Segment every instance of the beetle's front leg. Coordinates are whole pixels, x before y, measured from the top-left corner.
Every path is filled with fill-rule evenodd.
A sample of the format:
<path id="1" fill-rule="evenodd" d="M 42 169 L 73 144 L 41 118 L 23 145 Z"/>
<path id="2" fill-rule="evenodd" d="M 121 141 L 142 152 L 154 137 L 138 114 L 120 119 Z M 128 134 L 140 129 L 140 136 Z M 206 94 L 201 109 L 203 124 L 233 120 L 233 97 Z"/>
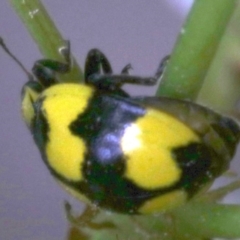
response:
<path id="1" fill-rule="evenodd" d="M 89 80 L 91 80 L 91 76 L 103 74 L 110 74 L 112 73 L 112 69 L 110 63 L 107 58 L 100 50 L 96 49 L 91 49 L 93 50 L 90 50 L 86 58 L 85 69 L 84 74 L 85 72 L 85 82 L 88 83 L 93 83 Z"/>
<path id="2" fill-rule="evenodd" d="M 162 77 L 163 74 L 165 69 L 170 57 L 170 55 L 168 55 L 164 57 L 161 61 L 159 65 L 155 74 L 155 79 L 158 80 Z"/>
<path id="3" fill-rule="evenodd" d="M 61 62 L 49 59 L 44 59 L 36 61 L 32 69 L 33 74 L 35 75 L 38 80 L 45 88 L 57 83 L 57 79 L 55 75 L 56 71 L 57 73 L 61 73 L 63 74 L 69 72 L 71 68 L 70 49 L 70 45 L 69 41 L 66 41 L 66 46 L 62 49 L 61 53 L 62 53 L 66 61 L 67 62 Z"/>
<path id="4" fill-rule="evenodd" d="M 163 73 L 169 56 L 165 57 L 161 62 L 157 70 L 155 75 L 151 77 L 143 77 L 128 75 L 128 71 L 132 66 L 129 64 L 125 66 L 120 74 L 112 74 L 111 65 L 106 57 L 101 51 L 97 49 L 92 49 L 88 54 L 86 63 L 85 68 L 85 79 L 86 83 L 92 84 L 99 89 L 103 89 L 109 91 L 119 91 L 123 84 L 127 83 L 130 84 L 148 85 L 149 86 L 155 85 Z"/>

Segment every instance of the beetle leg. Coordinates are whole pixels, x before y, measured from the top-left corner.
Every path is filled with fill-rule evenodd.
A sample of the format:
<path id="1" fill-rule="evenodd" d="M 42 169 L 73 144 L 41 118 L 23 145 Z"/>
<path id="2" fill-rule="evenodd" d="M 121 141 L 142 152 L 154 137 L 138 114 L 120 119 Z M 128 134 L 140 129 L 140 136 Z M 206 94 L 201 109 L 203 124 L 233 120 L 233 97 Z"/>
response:
<path id="1" fill-rule="evenodd" d="M 164 57 L 161 61 L 158 68 L 157 69 L 156 74 L 155 72 L 155 77 L 158 81 L 162 76 L 163 74 L 165 69 L 170 57 L 170 55 L 168 55 Z"/>
<path id="2" fill-rule="evenodd" d="M 93 50 L 90 50 L 87 56 L 85 66 L 85 82 L 89 84 L 90 76 L 94 75 L 98 75 L 102 73 L 105 74 L 110 74 L 112 73 L 112 69 L 110 63 L 107 58 L 100 50 L 96 49 L 91 49 Z"/>
<path id="3" fill-rule="evenodd" d="M 121 87 L 122 85 L 127 83 L 130 84 L 146 85 L 151 86 L 156 84 L 157 80 L 155 77 L 143 77 L 135 76 L 124 74 L 119 75 L 103 74 L 105 75 L 98 74 L 94 74 L 90 76 L 89 77 L 87 82 L 93 84 L 98 87 L 100 87 L 98 86 L 105 87 L 107 90 L 108 88 L 110 89 L 115 86 L 116 87 Z"/>
<path id="4" fill-rule="evenodd" d="M 66 73 L 70 71 L 71 67 L 70 50 L 70 46 L 69 41 L 66 41 L 66 45 L 61 51 L 66 61 L 67 62 L 62 62 L 56 61 L 49 59 L 44 59 L 36 61 L 32 69 L 33 74 L 36 76 L 38 80 L 44 87 L 48 87 L 56 83 L 57 81 L 55 74 L 56 72 L 59 73 Z"/>
<path id="5" fill-rule="evenodd" d="M 112 74 L 111 66 L 107 58 L 102 52 L 97 49 L 93 49 L 88 54 L 86 63 L 85 68 L 85 79 L 86 83 L 92 84 L 96 86 L 96 87 L 100 89 L 104 89 L 112 91 L 116 90 L 122 87 L 122 85 L 126 83 L 131 84 L 135 84 L 151 86 L 156 84 L 156 83 L 162 75 L 164 71 L 166 65 L 169 58 L 169 56 L 165 57 L 161 62 L 157 70 L 155 75 L 152 77 L 144 77 L 134 76 L 128 75 L 128 71 L 131 67 L 130 63 L 124 67 L 122 71 L 119 75 Z"/>
<path id="6" fill-rule="evenodd" d="M 128 75 L 129 74 L 129 70 L 133 68 L 132 67 L 131 64 L 128 64 L 122 69 L 121 74 L 127 74 Z"/>
<path id="7" fill-rule="evenodd" d="M 132 68 L 130 63 L 123 68 L 121 75 L 114 75 L 108 76 L 107 74 L 102 77 L 102 79 L 105 78 L 107 78 L 109 82 L 114 83 L 119 85 L 122 84 L 127 83 L 132 84 L 147 85 L 152 86 L 150 85 L 155 85 L 156 83 L 163 74 L 170 57 L 171 56 L 167 55 L 161 61 L 154 76 L 152 77 L 146 77 L 132 76 L 128 75 L 128 70 Z M 100 81 L 101 77 L 98 77 L 98 81 Z"/>

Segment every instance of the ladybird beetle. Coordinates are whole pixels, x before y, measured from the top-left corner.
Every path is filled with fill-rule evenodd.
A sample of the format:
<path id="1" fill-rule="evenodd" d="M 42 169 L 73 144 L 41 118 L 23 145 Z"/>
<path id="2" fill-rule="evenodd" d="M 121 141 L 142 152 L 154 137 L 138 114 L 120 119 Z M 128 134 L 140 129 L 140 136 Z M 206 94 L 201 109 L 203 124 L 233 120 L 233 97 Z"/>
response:
<path id="1" fill-rule="evenodd" d="M 207 108 L 191 102 L 164 97 L 131 97 L 122 89 L 122 85 L 126 83 L 149 85 L 154 85 L 161 75 L 164 64 L 160 65 L 154 77 L 136 77 L 128 74 L 130 65 L 126 66 L 119 75 L 112 74 L 112 68 L 106 56 L 97 49 L 91 50 L 87 55 L 85 67 L 85 84 L 59 82 L 56 74 L 67 73 L 71 67 L 70 50 L 69 43 L 63 52 L 66 63 L 46 59 L 37 61 L 32 70 L 33 74 L 23 88 L 22 93 L 22 111 L 24 119 L 40 151 L 43 160 L 54 178 L 69 192 L 85 202 L 94 204 L 99 207 L 126 214 L 141 214 L 152 213 L 170 209 L 184 203 L 220 175 L 227 170 L 235 152 L 240 136 L 240 128 L 234 120 L 223 116 Z M 9 52 L 3 42 L 1 44 L 5 51 Z"/>

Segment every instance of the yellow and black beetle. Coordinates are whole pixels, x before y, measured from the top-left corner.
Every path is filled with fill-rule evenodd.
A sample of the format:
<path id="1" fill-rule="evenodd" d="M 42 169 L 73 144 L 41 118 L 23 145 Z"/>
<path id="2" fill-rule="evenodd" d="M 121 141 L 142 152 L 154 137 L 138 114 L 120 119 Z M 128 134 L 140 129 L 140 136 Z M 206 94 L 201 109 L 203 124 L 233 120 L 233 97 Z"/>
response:
<path id="1" fill-rule="evenodd" d="M 128 75 L 129 64 L 125 67 L 120 75 L 113 75 L 110 63 L 102 52 L 96 49 L 91 50 L 88 54 L 85 66 L 85 84 L 61 83 L 57 80 L 55 73 L 66 73 L 70 68 L 70 50 L 68 45 L 64 52 L 66 63 L 57 62 L 52 60 L 41 60 L 36 62 L 33 68 L 34 76 L 24 85 L 22 93 L 22 108 L 24 119 L 28 126 L 41 153 L 43 159 L 51 173 L 69 192 L 86 202 L 90 202 L 100 207 L 127 214 L 150 213 L 168 209 L 181 204 L 193 196 L 207 184 L 211 182 L 228 168 L 230 162 L 234 155 L 240 136 L 240 128 L 233 120 L 192 102 L 162 97 L 131 97 L 121 88 L 124 83 L 131 83 L 149 85 L 154 84 L 161 74 L 163 67 L 161 63 L 154 77 L 144 78 Z M 2 46 L 8 50 L 2 41 Z"/>

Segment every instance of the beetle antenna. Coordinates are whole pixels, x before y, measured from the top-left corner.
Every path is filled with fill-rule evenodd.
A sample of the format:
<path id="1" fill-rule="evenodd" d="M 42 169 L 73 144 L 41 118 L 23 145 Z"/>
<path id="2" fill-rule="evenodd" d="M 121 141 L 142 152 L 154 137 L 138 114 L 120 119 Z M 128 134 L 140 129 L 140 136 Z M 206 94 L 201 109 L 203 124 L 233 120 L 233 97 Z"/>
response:
<path id="1" fill-rule="evenodd" d="M 31 81 L 33 79 L 33 75 L 28 71 L 20 61 L 20 60 L 17 59 L 15 55 L 14 57 L 14 53 L 13 55 L 12 53 L 8 48 L 1 37 L 0 38 L 0 44 L 4 51 L 16 62 L 25 73 Z"/>

